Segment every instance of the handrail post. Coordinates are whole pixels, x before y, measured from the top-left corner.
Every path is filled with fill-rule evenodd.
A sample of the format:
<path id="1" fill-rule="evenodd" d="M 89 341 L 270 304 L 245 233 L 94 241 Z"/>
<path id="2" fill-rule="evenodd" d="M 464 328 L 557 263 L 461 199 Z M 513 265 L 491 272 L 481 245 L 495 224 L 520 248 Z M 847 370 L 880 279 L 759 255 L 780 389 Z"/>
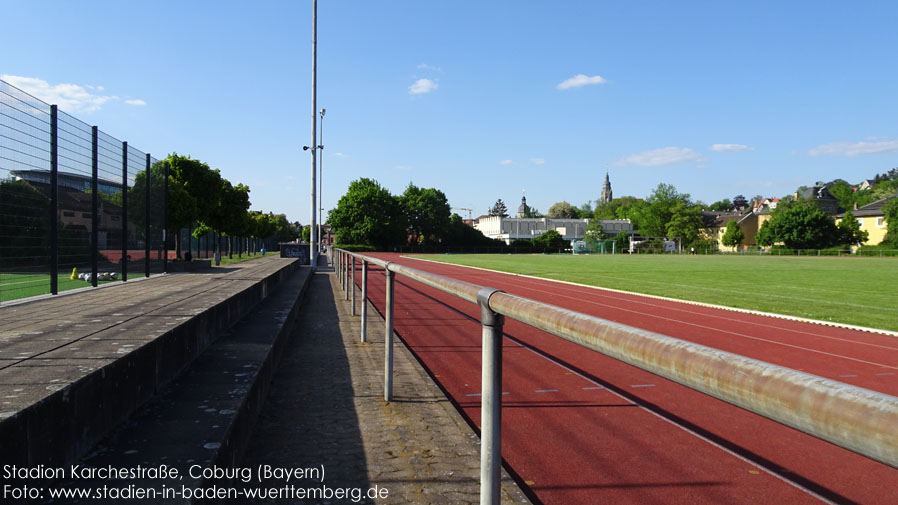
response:
<path id="1" fill-rule="evenodd" d="M 352 256 L 351 263 L 351 267 L 349 280 L 349 284 L 351 292 L 351 304 L 352 306 L 351 311 L 351 315 L 355 316 L 357 313 L 356 305 L 357 301 L 355 285 L 356 260 L 355 256 Z"/>
<path id="2" fill-rule="evenodd" d="M 482 337 L 481 432 L 481 478 L 480 505 L 500 505 L 501 459 L 501 412 L 502 390 L 502 345 L 504 316 L 493 312 L 489 306 L 490 296 L 500 291 L 492 288 L 482 288 L 477 296 L 481 311 Z"/>
<path id="3" fill-rule="evenodd" d="M 384 401 L 391 401 L 393 394 L 393 335 L 394 313 L 394 273 L 389 268 L 392 263 L 388 263 L 385 267 L 386 285 L 386 299 L 385 303 L 386 307 L 385 320 L 385 338 Z"/>
<path id="4" fill-rule="evenodd" d="M 345 290 L 345 278 L 344 274 L 345 260 L 345 252 L 340 251 L 339 256 L 339 267 L 338 272 L 340 284 L 341 289 Z"/>
<path id="5" fill-rule="evenodd" d="M 367 279 L 368 267 L 367 269 L 368 262 L 363 260 L 362 263 L 362 269 L 361 273 L 362 277 L 361 309 L 361 342 L 367 342 Z"/>
<path id="6" fill-rule="evenodd" d="M 353 288 L 350 284 L 350 273 L 349 269 L 350 265 L 350 259 L 351 255 L 347 252 L 346 261 L 344 267 L 344 284 L 345 282 L 344 299 L 348 302 L 350 299 L 350 290 Z"/>

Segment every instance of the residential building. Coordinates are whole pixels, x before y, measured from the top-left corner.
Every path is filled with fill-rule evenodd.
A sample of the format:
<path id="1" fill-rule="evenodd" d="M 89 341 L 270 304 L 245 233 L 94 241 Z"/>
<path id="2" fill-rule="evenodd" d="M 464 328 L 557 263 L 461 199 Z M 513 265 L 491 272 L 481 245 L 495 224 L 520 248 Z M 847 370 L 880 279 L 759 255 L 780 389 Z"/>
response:
<path id="1" fill-rule="evenodd" d="M 887 223 L 883 209 L 884 205 L 891 200 L 898 198 L 898 195 L 885 198 L 857 208 L 851 212 L 857 220 L 861 230 L 868 232 L 868 239 L 861 245 L 876 245 L 882 242 L 885 237 L 887 230 Z M 846 214 L 844 212 L 834 216 L 838 225 Z"/>
<path id="2" fill-rule="evenodd" d="M 751 211 L 737 211 L 733 212 L 713 211 L 703 211 L 702 215 L 704 223 L 701 233 L 703 239 L 711 242 L 720 250 L 737 251 L 757 246 L 756 236 L 761 224 L 769 218 L 769 211 L 763 210 L 757 212 Z M 735 221 L 743 233 L 743 239 L 741 247 L 728 247 L 723 245 L 723 237 L 730 221 Z"/>
<path id="3" fill-rule="evenodd" d="M 821 210 L 829 216 L 833 216 L 844 211 L 839 205 L 838 201 L 829 191 L 823 182 L 818 182 L 812 187 L 805 188 L 803 191 L 796 191 L 794 195 L 796 199 L 800 198 L 812 201 L 819 206 Z"/>

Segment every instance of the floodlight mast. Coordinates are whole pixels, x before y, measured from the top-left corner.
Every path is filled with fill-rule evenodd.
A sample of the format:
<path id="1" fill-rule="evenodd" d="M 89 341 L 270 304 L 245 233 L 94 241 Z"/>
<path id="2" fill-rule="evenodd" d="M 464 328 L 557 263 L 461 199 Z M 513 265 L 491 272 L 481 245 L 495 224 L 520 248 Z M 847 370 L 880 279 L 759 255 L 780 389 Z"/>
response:
<path id="1" fill-rule="evenodd" d="M 316 212 L 318 207 L 316 197 L 316 179 L 317 165 L 316 152 L 317 99 L 317 0 L 313 0 L 313 26 L 312 43 L 313 47 L 312 68 L 312 89 L 311 142 L 310 146 L 311 156 L 311 185 L 310 220 L 310 252 L 309 256 L 312 269 L 316 269 L 318 254 L 318 240 L 316 222 Z"/>

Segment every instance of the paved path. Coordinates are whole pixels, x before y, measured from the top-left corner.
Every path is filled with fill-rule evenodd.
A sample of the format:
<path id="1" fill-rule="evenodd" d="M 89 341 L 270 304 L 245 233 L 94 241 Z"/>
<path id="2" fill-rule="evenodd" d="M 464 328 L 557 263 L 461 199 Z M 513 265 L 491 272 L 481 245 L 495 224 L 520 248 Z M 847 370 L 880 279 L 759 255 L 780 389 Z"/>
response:
<path id="1" fill-rule="evenodd" d="M 359 342 L 360 316 L 351 316 L 349 302 L 344 301 L 336 275 L 320 271 L 314 277 L 300 313 L 300 321 L 272 383 L 271 393 L 263 410 L 242 466 L 256 468 L 259 464 L 290 468 L 324 468 L 324 485 L 331 489 L 342 488 L 387 490 L 387 498 L 363 500 L 359 503 L 441 503 L 462 504 L 479 502 L 479 439 L 406 348 L 396 339 L 394 368 L 394 402 L 383 402 L 383 373 L 384 327 L 382 319 L 369 306 L 368 343 Z M 512 480 L 504 475 L 501 503 L 530 503 Z M 289 503 L 325 503 L 329 501 L 285 499 Z M 321 487 L 321 483 L 305 480 L 298 487 Z M 284 487 L 282 482 L 270 481 L 267 485 L 273 488 Z M 332 500 L 331 503 L 349 503 L 353 500 Z"/>

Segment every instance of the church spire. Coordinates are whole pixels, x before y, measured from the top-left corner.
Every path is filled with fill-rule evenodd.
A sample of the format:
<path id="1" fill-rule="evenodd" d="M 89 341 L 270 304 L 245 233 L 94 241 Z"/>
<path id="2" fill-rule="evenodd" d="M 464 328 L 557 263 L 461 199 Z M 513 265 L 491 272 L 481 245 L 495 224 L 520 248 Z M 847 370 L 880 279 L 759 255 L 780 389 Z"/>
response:
<path id="1" fill-rule="evenodd" d="M 612 191 L 608 172 L 606 170 L 606 173 L 604 181 L 601 195 L 601 199 L 602 203 L 609 203 L 612 199 Z"/>

